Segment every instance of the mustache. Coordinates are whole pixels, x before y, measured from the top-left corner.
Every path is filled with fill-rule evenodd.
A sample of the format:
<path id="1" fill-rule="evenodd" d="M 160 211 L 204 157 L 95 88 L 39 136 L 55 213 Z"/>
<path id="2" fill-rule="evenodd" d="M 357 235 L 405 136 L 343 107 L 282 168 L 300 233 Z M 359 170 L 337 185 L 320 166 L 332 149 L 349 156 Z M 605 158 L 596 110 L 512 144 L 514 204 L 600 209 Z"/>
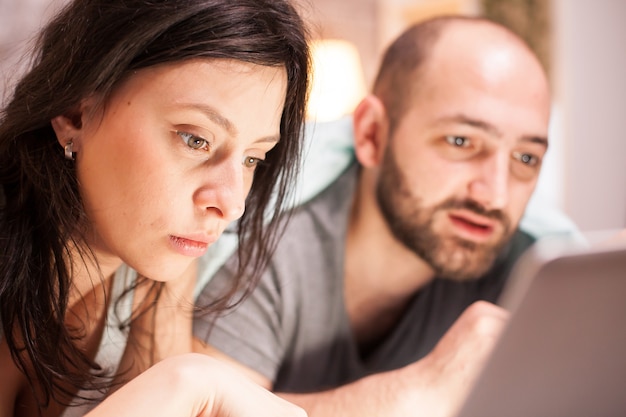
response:
<path id="1" fill-rule="evenodd" d="M 469 199 L 460 200 L 456 199 L 450 199 L 445 201 L 435 208 L 438 210 L 451 209 L 462 209 L 470 211 L 478 215 L 492 219 L 501 222 L 508 228 L 510 221 L 507 215 L 502 210 L 496 209 L 490 210 L 486 208 L 481 204 L 473 200 Z"/>

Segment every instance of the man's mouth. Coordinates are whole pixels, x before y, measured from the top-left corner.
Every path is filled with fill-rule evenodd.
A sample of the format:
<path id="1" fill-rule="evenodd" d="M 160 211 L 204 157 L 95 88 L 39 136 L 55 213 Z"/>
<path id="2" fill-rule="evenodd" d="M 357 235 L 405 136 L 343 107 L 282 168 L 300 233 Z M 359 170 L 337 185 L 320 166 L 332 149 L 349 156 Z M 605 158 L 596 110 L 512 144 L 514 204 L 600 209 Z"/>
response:
<path id="1" fill-rule="evenodd" d="M 454 227 L 456 232 L 463 238 L 472 241 L 479 242 L 483 242 L 491 239 L 496 228 L 497 222 L 493 220 L 478 215 L 466 213 L 450 213 L 449 218 Z"/>

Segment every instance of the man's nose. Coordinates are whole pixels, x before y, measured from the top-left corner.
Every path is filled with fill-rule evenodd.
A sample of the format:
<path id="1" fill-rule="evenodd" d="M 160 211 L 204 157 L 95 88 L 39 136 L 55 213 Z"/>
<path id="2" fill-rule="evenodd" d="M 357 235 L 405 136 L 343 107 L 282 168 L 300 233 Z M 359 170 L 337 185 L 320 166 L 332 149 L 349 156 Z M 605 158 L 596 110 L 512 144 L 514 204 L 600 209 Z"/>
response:
<path id="1" fill-rule="evenodd" d="M 218 164 L 207 167 L 208 173 L 204 182 L 200 188 L 195 192 L 193 197 L 194 203 L 200 210 L 207 213 L 212 212 L 216 213 L 219 217 L 228 222 L 234 221 L 243 215 L 245 208 L 245 201 L 249 190 L 249 186 L 246 181 L 245 169 L 241 160 L 235 157 L 230 157 L 222 159 Z"/>
<path id="2" fill-rule="evenodd" d="M 510 163 L 510 158 L 508 154 L 501 152 L 489 156 L 477 162 L 475 174 L 473 178 L 470 182 L 468 191 L 472 199 L 480 203 L 488 210 L 504 209 L 508 203 L 509 195 Z"/>

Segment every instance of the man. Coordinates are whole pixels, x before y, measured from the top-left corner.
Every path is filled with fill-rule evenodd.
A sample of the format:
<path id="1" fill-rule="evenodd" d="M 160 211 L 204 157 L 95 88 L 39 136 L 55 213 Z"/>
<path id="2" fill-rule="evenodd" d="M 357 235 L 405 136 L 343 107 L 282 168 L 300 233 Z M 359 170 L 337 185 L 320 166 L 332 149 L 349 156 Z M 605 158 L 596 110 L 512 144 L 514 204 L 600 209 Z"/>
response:
<path id="1" fill-rule="evenodd" d="M 236 363 L 257 382 L 305 408 L 310 416 L 353 415 L 366 416 L 453 415 L 506 321 L 507 313 L 494 305 L 516 258 L 535 241 L 533 236 L 517 228 L 536 183 L 546 149 L 550 104 L 549 88 L 543 69 L 529 48 L 511 32 L 487 20 L 457 17 L 433 19 L 408 29 L 387 49 L 372 94 L 363 100 L 352 115 L 357 161 L 327 189 L 297 209 L 257 290 L 231 313 L 217 320 L 209 335 L 210 321 L 198 317 L 194 324 L 195 335 L 207 343 L 197 342 L 196 349 Z M 198 299 L 209 300 L 231 273 L 233 260 L 220 270 Z"/>

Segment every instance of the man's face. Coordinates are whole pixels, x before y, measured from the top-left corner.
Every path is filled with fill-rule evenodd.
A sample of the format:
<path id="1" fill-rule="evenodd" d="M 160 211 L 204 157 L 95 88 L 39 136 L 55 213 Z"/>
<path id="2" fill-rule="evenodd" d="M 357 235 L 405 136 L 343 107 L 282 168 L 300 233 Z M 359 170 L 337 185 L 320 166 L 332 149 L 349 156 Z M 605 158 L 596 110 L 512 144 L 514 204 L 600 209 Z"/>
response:
<path id="1" fill-rule="evenodd" d="M 418 79 L 419 89 L 413 96 L 407 110 L 394 130 L 381 165 L 377 187 L 377 197 L 382 213 L 396 238 L 430 264 L 438 276 L 461 280 L 478 278 L 490 268 L 501 249 L 508 241 L 517 227 L 536 184 L 542 160 L 547 148 L 547 133 L 549 117 L 549 97 L 545 81 L 542 76 L 527 75 L 514 58 L 501 55 L 481 57 L 481 68 L 461 66 L 440 58 L 438 66 L 434 61 Z"/>

